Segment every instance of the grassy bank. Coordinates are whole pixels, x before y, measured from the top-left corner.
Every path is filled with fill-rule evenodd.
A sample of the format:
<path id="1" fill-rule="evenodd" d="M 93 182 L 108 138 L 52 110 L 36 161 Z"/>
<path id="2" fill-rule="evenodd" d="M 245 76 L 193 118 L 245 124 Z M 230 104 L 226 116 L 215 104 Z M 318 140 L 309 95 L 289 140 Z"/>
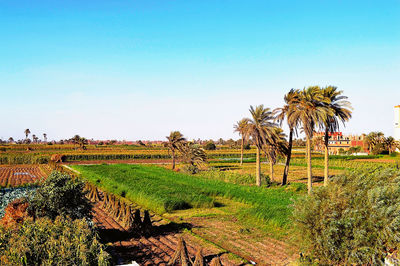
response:
<path id="1" fill-rule="evenodd" d="M 175 172 L 156 166 L 130 165 L 118 164 L 120 165 L 89 165 L 85 166 L 81 165 L 72 167 L 82 173 L 82 177 L 106 190 L 123 196 L 143 206 L 159 213 L 169 212 L 177 209 L 218 206 L 215 199 L 217 196 L 248 204 L 249 208 L 241 210 L 240 215 L 249 219 L 262 221 L 274 226 L 283 226 L 288 223 L 291 212 L 290 206 L 293 198 L 297 196 L 303 188 L 301 184 L 284 188 L 280 187 L 270 188 L 266 188 L 234 184 L 215 179 L 193 176 Z"/>

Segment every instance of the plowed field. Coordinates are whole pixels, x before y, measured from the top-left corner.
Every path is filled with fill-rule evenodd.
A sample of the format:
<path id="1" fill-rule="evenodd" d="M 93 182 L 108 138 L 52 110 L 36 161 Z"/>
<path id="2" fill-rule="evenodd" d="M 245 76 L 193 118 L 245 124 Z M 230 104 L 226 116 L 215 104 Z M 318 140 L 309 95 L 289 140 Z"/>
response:
<path id="1" fill-rule="evenodd" d="M 15 187 L 28 184 L 37 182 L 44 178 L 48 176 L 49 171 L 47 169 L 43 169 L 48 166 L 19 165 L 17 166 L 0 166 L 0 187 Z"/>

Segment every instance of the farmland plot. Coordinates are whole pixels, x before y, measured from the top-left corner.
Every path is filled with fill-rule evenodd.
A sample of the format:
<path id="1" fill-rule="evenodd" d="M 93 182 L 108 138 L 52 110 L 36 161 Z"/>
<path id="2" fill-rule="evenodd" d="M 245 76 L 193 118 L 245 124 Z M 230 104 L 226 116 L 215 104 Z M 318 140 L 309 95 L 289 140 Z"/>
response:
<path id="1" fill-rule="evenodd" d="M 0 187 L 16 187 L 39 182 L 42 179 L 47 177 L 48 173 L 47 169 L 43 167 L 31 165 L 20 165 L 16 166 L 0 166 Z"/>

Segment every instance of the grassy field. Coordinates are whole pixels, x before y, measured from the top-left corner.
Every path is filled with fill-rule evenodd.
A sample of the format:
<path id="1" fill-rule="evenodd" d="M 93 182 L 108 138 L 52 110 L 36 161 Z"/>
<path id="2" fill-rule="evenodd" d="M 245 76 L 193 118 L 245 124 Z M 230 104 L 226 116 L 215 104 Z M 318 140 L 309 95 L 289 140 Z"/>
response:
<path id="1" fill-rule="evenodd" d="M 156 166 L 132 165 L 116 164 L 118 165 L 87 165 L 73 166 L 73 168 L 81 172 L 83 178 L 110 192 L 123 196 L 147 208 L 159 213 L 171 212 L 175 210 L 191 208 L 207 208 L 218 207 L 221 203 L 216 199 L 220 197 L 245 204 L 249 207 L 239 210 L 238 216 L 243 218 L 261 222 L 274 227 L 282 227 L 289 223 L 289 219 L 291 212 L 290 206 L 293 198 L 304 192 L 304 185 L 296 184 L 286 187 L 271 187 L 273 188 L 238 185 L 211 178 L 205 178 L 201 176 L 193 176 L 175 172 Z"/>

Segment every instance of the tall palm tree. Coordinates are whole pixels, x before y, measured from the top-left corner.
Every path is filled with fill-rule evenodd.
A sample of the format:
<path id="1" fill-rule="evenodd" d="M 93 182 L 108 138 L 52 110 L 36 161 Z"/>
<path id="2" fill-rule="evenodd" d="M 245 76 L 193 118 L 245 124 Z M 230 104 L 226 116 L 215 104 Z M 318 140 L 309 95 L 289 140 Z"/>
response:
<path id="1" fill-rule="evenodd" d="M 300 91 L 299 96 L 299 101 L 297 105 L 289 107 L 293 120 L 301 122 L 302 130 L 306 136 L 306 148 L 307 170 L 307 179 L 308 193 L 311 194 L 312 190 L 312 174 L 311 151 L 311 141 L 316 127 L 322 128 L 327 118 L 333 112 L 325 107 L 329 103 L 329 99 L 325 98 L 322 93 L 320 87 L 316 86 L 311 86 Z"/>
<path id="2" fill-rule="evenodd" d="M 244 143 L 248 138 L 248 134 L 247 132 L 249 121 L 249 119 L 245 118 L 243 118 L 234 125 L 234 132 L 238 132 L 241 137 L 241 152 L 240 165 L 244 164 L 243 163 L 243 159 Z"/>
<path id="3" fill-rule="evenodd" d="M 175 155 L 176 151 L 182 151 L 182 147 L 186 140 L 183 136 L 179 131 L 172 131 L 169 136 L 166 137 L 168 141 L 165 145 L 167 147 L 171 150 L 172 156 L 172 169 L 175 169 L 175 159 L 176 161 Z"/>
<path id="4" fill-rule="evenodd" d="M 284 97 L 285 105 L 281 108 L 277 108 L 274 110 L 275 120 L 282 126 L 283 121 L 286 119 L 289 130 L 289 135 L 288 146 L 284 171 L 282 179 L 282 185 L 286 185 L 288 176 L 290 163 L 293 144 L 293 136 L 295 132 L 297 136 L 297 128 L 300 122 L 298 117 L 294 118 L 293 114 L 293 110 L 297 110 L 295 108 L 299 101 L 299 97 L 300 91 L 296 89 L 291 89 Z"/>
<path id="5" fill-rule="evenodd" d="M 44 141 L 47 142 L 47 134 L 45 133 L 43 133 Z"/>
<path id="6" fill-rule="evenodd" d="M 287 156 L 288 152 L 288 143 L 286 140 L 286 136 L 281 128 L 275 127 L 277 128 L 272 128 L 275 132 L 271 139 L 267 140 L 267 144 L 265 147 L 265 152 L 270 165 L 270 177 L 271 181 L 274 181 L 274 166 L 279 155 L 280 156 Z"/>
<path id="7" fill-rule="evenodd" d="M 249 119 L 248 129 L 248 133 L 251 137 L 256 147 L 256 185 L 261 187 L 261 172 L 260 153 L 263 149 L 274 136 L 276 132 L 273 130 L 278 126 L 273 121 L 273 115 L 269 108 L 264 108 L 263 104 L 255 107 L 251 106 L 249 110 L 253 119 Z"/>
<path id="8" fill-rule="evenodd" d="M 324 125 L 325 129 L 324 142 L 325 159 L 324 180 L 324 186 L 327 186 L 328 182 L 329 174 L 329 135 L 330 133 L 339 131 L 340 127 L 340 121 L 343 125 L 352 117 L 352 109 L 351 105 L 349 101 L 347 101 L 348 97 L 342 95 L 343 91 L 338 91 L 337 87 L 331 86 L 326 87 L 322 88 L 322 93 L 324 97 L 329 100 L 326 103 L 326 108 L 330 109 L 332 113 L 326 118 Z"/>
<path id="9" fill-rule="evenodd" d="M 31 133 L 29 129 L 25 129 L 24 134 L 25 132 L 26 138 L 27 140 L 30 133 Z"/>

